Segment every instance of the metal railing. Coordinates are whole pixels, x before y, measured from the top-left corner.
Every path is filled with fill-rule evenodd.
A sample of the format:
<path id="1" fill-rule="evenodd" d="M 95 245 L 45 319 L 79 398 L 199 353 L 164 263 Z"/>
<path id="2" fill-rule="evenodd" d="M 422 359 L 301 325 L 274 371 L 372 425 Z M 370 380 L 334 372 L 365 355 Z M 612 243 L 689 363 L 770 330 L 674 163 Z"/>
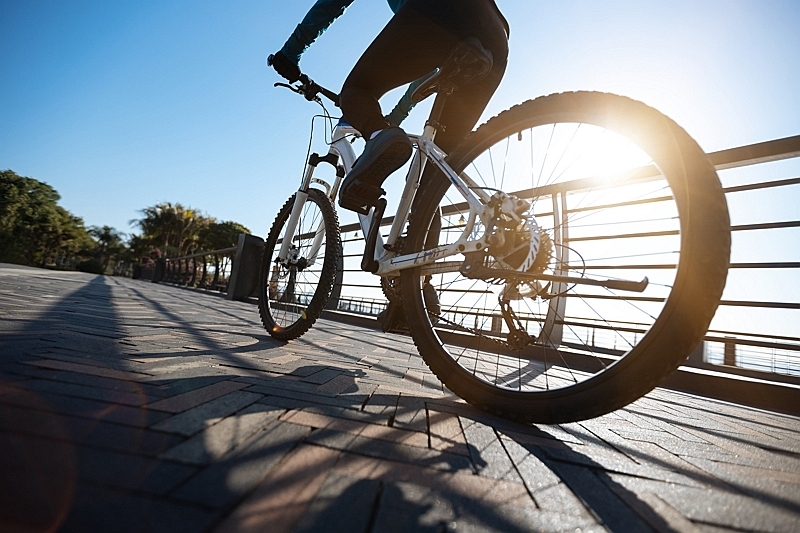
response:
<path id="1" fill-rule="evenodd" d="M 229 282 L 233 259 L 237 246 L 204 252 L 199 252 L 176 258 L 167 258 L 163 260 L 163 273 L 159 276 L 157 267 L 153 280 L 158 281 L 203 289 L 225 292 Z"/>
<path id="2" fill-rule="evenodd" d="M 769 231 L 789 231 L 800 226 L 800 220 L 796 219 L 749 223 L 737 223 L 736 218 L 746 218 L 737 206 L 742 205 L 742 195 L 791 194 L 794 187 L 796 197 L 800 199 L 800 177 L 781 177 L 777 179 L 756 179 L 747 183 L 726 185 L 729 171 L 800 157 L 800 136 L 786 138 L 710 153 L 709 158 L 718 171 L 731 207 L 733 247 L 727 293 L 742 292 L 739 279 L 757 280 L 779 272 L 788 273 L 795 285 L 800 285 L 800 280 L 795 274 L 800 268 L 798 257 L 781 257 L 779 252 L 789 250 L 789 246 L 775 252 L 766 260 L 738 260 L 741 253 L 740 235 L 758 239 L 759 233 Z M 746 375 L 759 375 L 763 372 L 774 374 L 782 380 L 800 383 L 800 339 L 795 331 L 800 331 L 800 301 L 782 301 L 778 299 L 733 299 L 724 294 L 717 315 L 729 314 L 731 310 L 745 310 L 752 315 L 763 312 L 780 313 L 784 322 L 794 322 L 798 327 L 784 336 L 750 328 L 758 321 L 739 320 L 734 331 L 715 327 L 716 318 L 706 336 L 704 345 L 690 359 L 689 364 Z M 385 308 L 387 302 L 375 277 L 361 272 L 360 265 L 364 244 L 359 223 L 341 226 L 344 264 L 344 276 L 337 308 L 361 314 L 376 315 Z M 615 351 L 617 339 L 611 338 L 608 325 L 566 316 L 556 323 L 568 327 L 559 332 L 561 342 L 566 345 L 581 345 L 594 349 Z M 503 319 L 499 314 L 483 313 L 474 309 L 449 309 L 453 313 L 461 313 L 461 318 L 474 316 L 476 327 L 481 321 L 498 330 Z M 553 196 L 555 212 L 560 205 L 563 210 L 561 217 L 584 208 L 568 209 L 562 200 L 567 191 L 544 191 Z M 442 216 L 455 215 L 466 206 L 454 205 L 442 208 Z M 675 269 L 675 264 L 642 265 L 648 269 Z M 644 331 L 632 323 L 627 332 L 634 337 Z M 782 237 L 790 242 L 800 242 L 800 230 L 795 234 Z M 579 237 L 579 239 L 608 239 L 608 235 Z M 382 220 L 382 227 L 391 225 L 393 216 Z M 606 204 L 602 208 L 621 207 L 628 203 Z M 658 202 L 671 198 L 648 198 L 646 202 Z M 530 320 L 544 321 L 544 317 L 530 316 Z M 544 213 L 545 216 L 559 216 L 554 213 Z M 613 239 L 631 235 L 613 235 Z M 652 236 L 642 233 L 635 237 Z"/>
<path id="3" fill-rule="evenodd" d="M 771 194 L 800 196 L 800 176 L 747 179 L 745 183 L 731 183 L 730 173 L 776 161 L 800 157 L 800 135 L 711 153 L 709 157 L 719 172 L 731 209 L 733 250 L 726 292 L 702 346 L 690 358 L 687 364 L 734 373 L 762 377 L 765 371 L 771 375 L 770 379 L 800 384 L 800 327 L 791 328 L 786 334 L 765 331 L 753 317 L 765 313 L 778 313 L 780 320 L 800 326 L 800 301 L 784 301 L 779 298 L 747 299 L 727 297 L 729 293 L 742 292 L 743 285 L 783 273 L 788 285 L 800 286 L 797 273 L 800 268 L 800 258 L 791 256 L 789 243 L 800 240 L 800 223 L 794 210 L 789 220 L 748 221 L 741 206 L 748 205 L 748 196 Z M 341 226 L 342 244 L 342 271 L 327 308 L 362 315 L 375 316 L 385 309 L 388 303 L 376 277 L 361 271 L 359 266 L 365 244 L 359 223 Z M 550 320 L 548 335 L 566 347 L 595 351 L 613 356 L 623 351 L 616 346 L 627 337 L 634 340 L 646 330 L 642 324 L 632 323 L 611 327 L 605 322 L 561 314 L 559 320 Z M 164 261 L 163 281 L 188 286 L 223 291 L 227 289 L 236 247 L 197 253 Z M 474 320 L 475 328 L 499 335 L 503 319 L 495 310 L 451 307 L 446 318 L 453 321 Z M 742 257 L 741 236 L 757 239 L 762 233 L 776 231 L 790 232 L 781 237 L 786 245 L 765 258 L 754 252 L 754 257 Z M 537 214 L 563 220 L 565 226 L 567 214 L 590 209 L 585 207 L 568 208 L 565 198 L 568 191 L 551 187 L 553 191 L 543 191 L 553 199 L 553 212 Z M 566 234 L 563 242 L 628 237 L 631 235 L 582 235 L 570 239 Z M 635 265 L 653 271 L 677 268 L 674 263 Z M 737 311 L 740 318 L 726 321 L 734 327 L 719 327 L 716 320 Z M 443 217 L 457 215 L 462 206 L 456 204 L 442 208 Z M 545 313 L 520 318 L 527 321 L 549 323 Z M 628 206 L 630 202 L 602 204 L 603 209 Z M 672 199 L 666 196 L 647 198 L 644 202 L 655 203 Z M 585 298 L 615 298 L 608 295 L 580 294 Z M 394 218 L 388 217 L 382 220 L 382 227 L 390 226 Z M 636 238 L 658 236 L 652 233 L 635 233 Z M 521 196 L 533 196 L 534 190 L 520 192 Z M 208 257 L 215 257 L 215 265 L 208 264 Z M 457 228 L 460 221 L 451 224 Z"/>

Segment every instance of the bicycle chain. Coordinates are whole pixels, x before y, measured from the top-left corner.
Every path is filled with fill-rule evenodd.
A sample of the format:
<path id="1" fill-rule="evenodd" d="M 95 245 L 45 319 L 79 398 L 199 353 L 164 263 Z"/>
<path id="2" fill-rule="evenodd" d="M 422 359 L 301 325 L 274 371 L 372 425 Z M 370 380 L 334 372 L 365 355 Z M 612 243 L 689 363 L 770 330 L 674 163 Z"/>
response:
<path id="1" fill-rule="evenodd" d="M 436 315 L 431 313 L 427 313 L 432 317 L 434 317 L 439 320 L 456 328 L 472 334 L 485 339 L 493 343 L 501 346 L 507 349 L 512 349 L 510 345 L 505 341 L 504 341 L 491 337 L 485 335 L 478 330 L 472 329 L 449 320 L 440 315 Z"/>

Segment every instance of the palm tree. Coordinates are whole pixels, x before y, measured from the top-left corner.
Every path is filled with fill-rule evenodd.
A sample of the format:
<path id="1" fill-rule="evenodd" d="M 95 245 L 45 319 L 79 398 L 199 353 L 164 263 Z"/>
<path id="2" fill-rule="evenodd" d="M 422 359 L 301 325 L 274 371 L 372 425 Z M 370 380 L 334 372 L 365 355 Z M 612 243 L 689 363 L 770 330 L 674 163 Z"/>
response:
<path id="1" fill-rule="evenodd" d="M 150 207 L 145 208 L 140 211 L 143 215 L 143 218 L 130 220 L 130 224 L 137 226 L 142 230 L 143 237 L 157 242 L 163 242 L 162 247 L 166 250 L 170 245 L 171 238 L 175 227 L 176 211 L 176 207 L 169 202 L 163 202 Z M 180 204 L 176 204 L 182 208 Z"/>
<path id="2" fill-rule="evenodd" d="M 212 220 L 200 214 L 197 210 L 185 207 L 178 203 L 163 202 L 141 210 L 143 218 L 131 220 L 131 224 L 139 227 L 142 231 L 142 237 L 160 243 L 165 251 L 171 250 L 175 255 L 183 255 L 191 245 L 196 236 L 197 231 L 205 220 Z"/>
<path id="3" fill-rule="evenodd" d="M 250 233 L 249 229 L 238 223 L 231 221 L 218 223 L 212 219 L 212 222 L 205 226 L 199 233 L 199 249 L 207 251 L 212 251 L 236 246 L 238 242 L 239 234 L 244 233 Z M 224 268 L 220 269 L 220 258 L 219 254 L 213 254 L 214 265 L 215 267 L 213 279 L 210 284 L 212 288 L 218 286 L 220 273 Z M 205 263 L 206 259 L 204 255 L 203 260 L 203 270 L 205 275 Z"/>
<path id="4" fill-rule="evenodd" d="M 103 227 L 91 226 L 88 231 L 91 236 L 95 238 L 98 244 L 96 254 L 104 272 L 108 268 L 110 260 L 124 251 L 126 246 L 123 243 L 124 234 L 109 226 L 101 226 Z"/>

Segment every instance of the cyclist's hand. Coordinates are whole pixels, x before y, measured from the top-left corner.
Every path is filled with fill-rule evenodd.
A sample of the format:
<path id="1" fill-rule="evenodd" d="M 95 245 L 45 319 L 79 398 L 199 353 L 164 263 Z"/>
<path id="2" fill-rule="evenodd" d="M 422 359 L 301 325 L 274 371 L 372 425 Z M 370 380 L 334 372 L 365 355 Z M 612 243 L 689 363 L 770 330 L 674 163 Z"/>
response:
<path id="1" fill-rule="evenodd" d="M 276 72 L 291 83 L 293 83 L 299 80 L 301 75 L 301 72 L 298 66 L 291 62 L 283 53 L 279 51 L 268 57 L 268 64 L 273 67 Z"/>

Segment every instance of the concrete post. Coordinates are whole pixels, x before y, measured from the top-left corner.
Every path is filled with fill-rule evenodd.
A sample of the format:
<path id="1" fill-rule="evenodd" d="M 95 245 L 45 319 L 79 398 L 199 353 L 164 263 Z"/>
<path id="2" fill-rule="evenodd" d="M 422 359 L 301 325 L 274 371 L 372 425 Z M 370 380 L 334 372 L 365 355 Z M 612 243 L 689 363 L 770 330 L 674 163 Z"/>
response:
<path id="1" fill-rule="evenodd" d="M 686 363 L 689 366 L 696 366 L 701 367 L 706 361 L 706 345 L 705 341 L 701 341 L 698 345 L 692 352 L 688 357 Z"/>
<path id="2" fill-rule="evenodd" d="M 231 276 L 228 286 L 226 299 L 244 301 L 257 294 L 260 263 L 264 242 L 260 237 L 246 234 L 240 234 L 236 253 L 233 260 Z"/>

